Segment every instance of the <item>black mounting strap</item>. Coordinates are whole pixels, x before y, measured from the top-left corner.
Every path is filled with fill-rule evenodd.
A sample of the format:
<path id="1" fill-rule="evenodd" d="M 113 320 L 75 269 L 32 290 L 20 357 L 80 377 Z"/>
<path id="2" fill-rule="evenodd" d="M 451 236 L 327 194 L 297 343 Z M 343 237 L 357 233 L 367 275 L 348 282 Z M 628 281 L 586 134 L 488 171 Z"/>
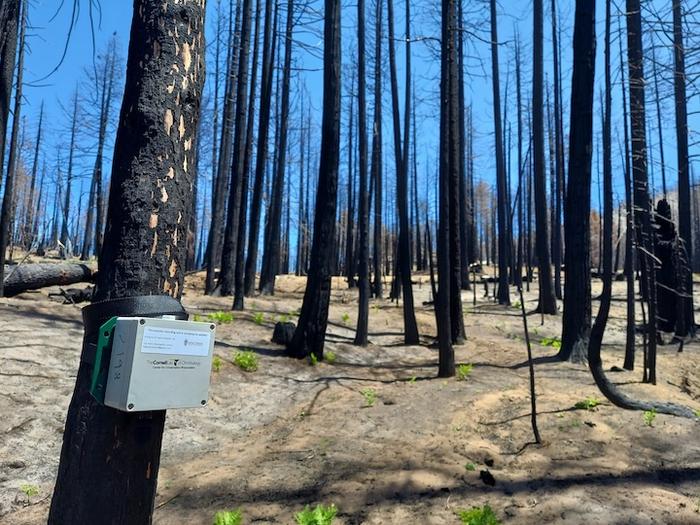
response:
<path id="1" fill-rule="evenodd" d="M 168 295 L 150 295 L 146 296 L 135 296 L 92 303 L 82 309 L 82 313 L 84 328 L 84 343 L 80 361 L 90 365 L 94 365 L 97 337 L 101 326 L 113 317 L 145 317 L 154 318 L 169 315 L 181 320 L 186 320 L 188 316 L 187 312 L 179 301 Z"/>

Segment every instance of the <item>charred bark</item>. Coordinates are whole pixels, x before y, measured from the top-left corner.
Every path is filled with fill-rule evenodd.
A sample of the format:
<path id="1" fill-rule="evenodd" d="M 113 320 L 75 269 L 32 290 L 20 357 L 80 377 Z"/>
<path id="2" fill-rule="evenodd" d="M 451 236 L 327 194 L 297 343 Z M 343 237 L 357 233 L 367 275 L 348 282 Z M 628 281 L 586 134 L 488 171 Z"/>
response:
<path id="1" fill-rule="evenodd" d="M 183 241 L 192 207 L 192 162 L 204 75 L 204 0 L 190 2 L 137 0 L 134 6 L 124 95 L 116 139 L 105 241 L 100 260 L 95 299 L 99 301 L 142 295 L 168 294 L 179 300 L 184 288 L 186 246 Z M 97 334 L 88 333 L 84 340 L 83 353 L 67 418 L 60 464 L 48 521 L 52 524 L 79 523 L 127 523 L 137 525 L 150 523 L 154 506 L 165 411 L 124 413 L 98 404 L 88 391 L 91 372 L 90 360 Z M 85 484 L 84 480 L 100 480 Z"/>

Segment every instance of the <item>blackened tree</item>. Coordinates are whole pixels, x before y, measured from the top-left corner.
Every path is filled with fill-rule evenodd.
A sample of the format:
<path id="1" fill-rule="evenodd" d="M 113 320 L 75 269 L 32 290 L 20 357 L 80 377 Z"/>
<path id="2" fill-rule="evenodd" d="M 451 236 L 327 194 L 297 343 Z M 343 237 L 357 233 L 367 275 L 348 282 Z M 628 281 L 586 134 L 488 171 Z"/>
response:
<path id="1" fill-rule="evenodd" d="M 497 294 L 499 304 L 510 305 L 510 300 L 508 284 L 508 246 L 509 242 L 508 237 L 507 218 L 509 214 L 506 208 L 506 194 L 507 189 L 505 167 L 505 158 L 503 152 L 503 138 L 501 116 L 500 85 L 499 79 L 498 44 L 496 0 L 490 0 L 491 37 L 492 84 L 493 94 L 494 125 L 497 191 L 498 237 L 498 290 Z"/>
<path id="2" fill-rule="evenodd" d="M 366 126 L 365 51 L 365 5 L 364 0 L 358 0 L 358 109 L 359 187 L 358 191 L 359 203 L 358 285 L 359 291 L 358 318 L 354 343 L 361 346 L 366 346 L 368 342 L 368 324 L 370 287 L 369 282 L 369 207 L 367 157 L 368 151 Z"/>
<path id="3" fill-rule="evenodd" d="M 545 314 L 557 314 L 557 305 L 553 287 L 547 216 L 545 151 L 544 147 L 543 54 L 543 0 L 534 0 L 533 5 L 533 70 L 532 117 L 534 188 L 536 235 L 536 251 L 538 267 L 539 295 L 538 311 Z"/>
<path id="4" fill-rule="evenodd" d="M 325 0 L 324 27 L 324 77 L 321 152 L 317 190 L 313 237 L 307 282 L 298 325 L 287 348 L 289 355 L 300 358 L 313 353 L 317 359 L 322 360 L 327 325 L 335 247 L 338 174 L 340 150 L 340 93 L 341 89 L 340 8 L 340 0 Z"/>
<path id="5" fill-rule="evenodd" d="M 192 208 L 193 162 L 201 93 L 204 80 L 204 0 L 183 3 L 176 0 L 137 0 L 134 4 L 125 89 L 116 140 L 104 246 L 100 257 L 96 296 L 99 301 L 142 295 L 168 294 L 179 300 L 183 290 L 186 252 L 184 237 Z M 86 334 L 74 392 L 68 411 L 60 463 L 48 521 L 52 524 L 113 522 L 135 524 L 150 524 L 156 491 L 165 411 L 125 413 L 98 404 L 88 391 L 91 372 L 90 360 L 97 334 Z"/>
<path id="6" fill-rule="evenodd" d="M 577 4 L 574 40 L 574 63 L 572 81 L 570 138 L 565 230 L 565 262 L 566 274 L 564 300 L 562 343 L 558 356 L 562 360 L 585 361 L 591 324 L 590 238 L 590 200 L 593 115 L 595 63 L 595 2 L 579 2 Z"/>

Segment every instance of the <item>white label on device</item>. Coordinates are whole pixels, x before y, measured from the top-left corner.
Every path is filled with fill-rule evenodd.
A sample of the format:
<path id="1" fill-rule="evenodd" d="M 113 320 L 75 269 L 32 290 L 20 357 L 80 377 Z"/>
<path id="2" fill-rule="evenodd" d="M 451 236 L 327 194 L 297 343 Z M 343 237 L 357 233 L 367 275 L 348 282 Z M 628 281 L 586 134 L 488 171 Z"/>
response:
<path id="1" fill-rule="evenodd" d="M 211 333 L 202 331 L 182 330 L 168 328 L 144 327 L 141 349 L 141 353 L 153 353 L 198 356 L 207 356 L 209 352 Z"/>

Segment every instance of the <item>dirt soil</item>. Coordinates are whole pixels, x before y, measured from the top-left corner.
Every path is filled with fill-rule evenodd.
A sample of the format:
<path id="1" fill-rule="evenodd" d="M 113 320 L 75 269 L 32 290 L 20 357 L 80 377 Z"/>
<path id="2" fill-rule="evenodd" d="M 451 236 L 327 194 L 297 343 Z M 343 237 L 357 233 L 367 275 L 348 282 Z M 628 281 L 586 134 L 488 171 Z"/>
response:
<path id="1" fill-rule="evenodd" d="M 335 503 L 339 510 L 337 524 L 457 524 L 457 510 L 489 504 L 504 524 L 700 524 L 700 424 L 659 414 L 647 425 L 642 413 L 621 410 L 605 402 L 593 410 L 574 410 L 574 404 L 587 398 L 602 399 L 585 365 L 541 361 L 536 368 L 541 446 L 533 445 L 529 414 L 528 371 L 520 310 L 494 305 L 479 287 L 476 307 L 470 291 L 463 294 L 468 342 L 456 348 L 457 362 L 475 365 L 466 380 L 436 378 L 435 324 L 426 276 L 416 277 L 416 312 L 423 345 L 403 346 L 401 307 L 386 300 L 371 302 L 369 348 L 352 346 L 357 296 L 341 279 L 335 280 L 326 348 L 336 354 L 336 363 L 311 364 L 282 356 L 282 348 L 269 342 L 275 321 L 296 318 L 305 285 L 303 278 L 281 276 L 276 297 L 247 299 L 247 310 L 217 329 L 216 353 L 224 362 L 219 372 L 213 372 L 210 402 L 206 408 L 168 412 L 154 523 L 210 525 L 217 510 L 243 508 L 245 524 L 293 524 L 293 515 L 307 505 Z M 0 300 L 0 506 L 0 524 L 45 524 L 58 463 L 64 422 L 78 364 L 82 333 L 79 306 L 54 303 L 45 290 Z M 669 400 L 700 410 L 700 351 L 696 341 L 679 354 L 675 345 L 659 347 L 658 386 L 642 384 L 640 370 L 609 374 L 630 394 L 648 399 Z M 605 339 L 605 367 L 621 366 L 624 341 L 624 283 L 616 283 L 612 315 Z M 184 303 L 191 313 L 201 315 L 230 308 L 231 299 L 202 296 L 202 274 L 189 277 Z M 561 316 L 528 316 L 535 357 L 543 358 L 557 353 L 553 347 L 540 344 L 543 338 L 559 337 Z M 259 370 L 245 373 L 231 362 L 234 352 L 250 348 L 259 356 Z M 535 309 L 536 291 L 526 293 L 526 309 Z M 494 487 L 483 483 L 481 471 L 488 471 L 496 481 Z M 366 406 L 366 388 L 377 396 L 373 406 Z"/>

